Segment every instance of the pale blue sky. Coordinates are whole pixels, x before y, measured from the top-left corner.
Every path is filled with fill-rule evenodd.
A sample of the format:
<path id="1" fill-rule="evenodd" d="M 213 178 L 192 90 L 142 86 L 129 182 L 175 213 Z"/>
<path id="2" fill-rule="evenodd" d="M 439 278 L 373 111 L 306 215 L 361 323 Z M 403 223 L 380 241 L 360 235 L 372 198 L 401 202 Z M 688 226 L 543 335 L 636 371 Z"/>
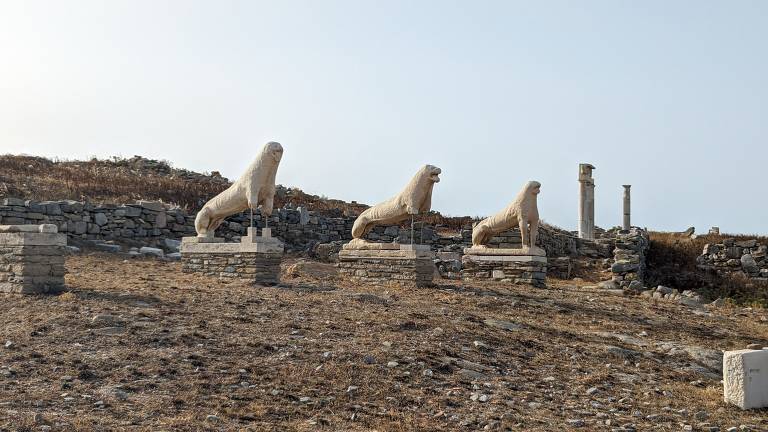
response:
<path id="1" fill-rule="evenodd" d="M 237 177 L 266 140 L 282 142 L 286 152 L 278 174 L 278 182 L 332 197 L 374 203 L 395 194 L 424 162 L 443 167 L 443 181 L 435 187 L 433 208 L 451 215 L 487 215 L 504 207 L 529 178 L 543 182 L 539 208 L 544 220 L 571 229 L 577 228 L 577 163 L 595 164 L 597 224 L 607 227 L 621 223 L 621 184 L 633 184 L 633 223 L 658 229 L 681 230 L 694 224 L 700 232 L 715 224 L 730 232 L 768 233 L 768 200 L 765 193 L 768 139 L 768 1 L 307 1 L 74 1 L 0 0 L 0 151 L 72 158 L 141 155 L 169 160 L 176 166 Z"/>

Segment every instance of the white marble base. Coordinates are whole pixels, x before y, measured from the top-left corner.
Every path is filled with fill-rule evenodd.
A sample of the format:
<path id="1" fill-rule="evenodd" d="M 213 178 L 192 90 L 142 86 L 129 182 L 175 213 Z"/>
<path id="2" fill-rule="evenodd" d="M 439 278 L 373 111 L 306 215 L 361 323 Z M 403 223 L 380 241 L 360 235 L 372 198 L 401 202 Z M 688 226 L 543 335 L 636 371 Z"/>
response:
<path id="1" fill-rule="evenodd" d="M 724 352 L 723 369 L 724 395 L 725 402 L 733 404 L 745 410 L 768 407 L 768 350 L 748 350 L 728 351 Z"/>

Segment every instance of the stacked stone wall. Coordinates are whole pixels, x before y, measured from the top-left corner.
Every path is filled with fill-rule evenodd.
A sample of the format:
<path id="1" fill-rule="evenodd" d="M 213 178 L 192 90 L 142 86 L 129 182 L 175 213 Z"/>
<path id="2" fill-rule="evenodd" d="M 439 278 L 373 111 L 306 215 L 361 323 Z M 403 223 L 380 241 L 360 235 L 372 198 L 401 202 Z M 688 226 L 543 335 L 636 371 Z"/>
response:
<path id="1" fill-rule="evenodd" d="M 619 231 L 615 241 L 614 258 L 614 262 L 611 268 L 613 275 L 613 281 L 623 288 L 639 288 L 643 286 L 646 267 L 646 257 L 650 244 L 650 239 L 647 231 L 634 227 L 627 231 Z"/>
<path id="2" fill-rule="evenodd" d="M 697 258 L 697 266 L 701 269 L 713 271 L 720 275 L 742 274 L 750 278 L 764 281 L 768 280 L 768 246 L 760 243 L 756 240 L 744 240 L 726 239 L 723 243 L 705 245 L 702 255 Z"/>
<path id="3" fill-rule="evenodd" d="M 544 287 L 546 282 L 547 268 L 547 259 L 543 257 L 486 256 L 464 255 L 462 261 L 461 278 L 467 281 L 482 281 L 491 280 L 521 284 L 529 284 L 539 287 Z"/>
<path id="4" fill-rule="evenodd" d="M 613 241 L 609 239 L 596 241 L 581 239 L 567 231 L 549 227 L 540 227 L 537 245 L 543 248 L 547 253 L 548 257 L 592 256 L 596 258 L 607 258 L 612 257 Z M 510 248 L 515 249 L 523 247 L 519 229 L 515 228 L 500 233 L 491 238 L 487 245 L 490 248 Z M 461 233 L 461 242 L 466 247 L 470 247 L 472 243 L 472 231 L 471 227 L 465 227 Z"/>
<path id="5" fill-rule="evenodd" d="M 75 201 L 53 201 L 41 202 L 11 198 L 0 199 L 0 224 L 56 224 L 60 233 L 65 233 L 75 246 L 81 242 L 112 242 L 128 243 L 132 246 L 145 246 L 169 249 L 165 239 L 177 240 L 195 234 L 194 222 L 195 214 L 155 202 L 140 202 L 122 205 L 109 205 Z M 342 243 L 351 240 L 351 231 L 355 216 L 327 217 L 299 208 L 277 208 L 269 219 L 256 210 L 253 224 L 260 228 L 267 226 L 273 229 L 273 235 L 286 243 L 286 252 L 299 252 L 308 251 L 317 254 L 319 258 L 335 261 Z M 471 246 L 471 226 L 466 228 L 452 236 L 438 235 L 434 227 L 417 221 L 413 230 L 393 225 L 376 227 L 367 235 L 367 239 L 380 242 L 396 242 L 407 244 L 413 243 L 427 245 L 436 250 L 462 252 L 463 248 Z M 611 240 L 592 241 L 579 239 L 570 232 L 549 227 L 541 227 L 538 244 L 545 249 L 549 258 L 580 256 L 598 258 L 611 256 L 613 245 Z M 228 217 L 216 231 L 216 236 L 231 241 L 239 241 L 251 224 L 249 211 Z M 515 229 L 500 234 L 491 240 L 489 247 L 520 247 L 520 232 Z"/>
<path id="6" fill-rule="evenodd" d="M 279 280 L 282 253 L 265 253 L 241 252 L 236 254 L 226 253 L 182 253 L 182 271 L 186 273 L 198 272 L 207 275 L 227 279 L 236 278 L 253 284 L 277 284 Z"/>
<path id="7" fill-rule="evenodd" d="M 421 287 L 432 285 L 435 269 L 432 257 L 428 256 L 411 257 L 399 250 L 386 251 L 372 250 L 356 250 L 354 251 L 342 251 L 339 255 L 338 269 L 340 274 L 350 281 L 375 285 L 392 285 L 408 287 Z"/>
<path id="8" fill-rule="evenodd" d="M 28 294 L 59 292 L 64 289 L 65 263 L 65 256 L 63 235 L 60 239 L 57 234 L 9 233 L 1 233 L 0 238 L 0 292 Z M 42 237 L 44 241 L 37 241 Z M 52 239 L 57 241 L 48 241 Z"/>

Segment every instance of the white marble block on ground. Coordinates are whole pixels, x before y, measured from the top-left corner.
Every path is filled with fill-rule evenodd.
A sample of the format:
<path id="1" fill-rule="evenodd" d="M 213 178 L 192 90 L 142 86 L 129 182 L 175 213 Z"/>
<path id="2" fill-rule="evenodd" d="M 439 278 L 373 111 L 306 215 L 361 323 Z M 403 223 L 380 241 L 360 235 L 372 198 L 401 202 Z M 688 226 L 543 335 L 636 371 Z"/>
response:
<path id="1" fill-rule="evenodd" d="M 724 401 L 738 406 L 742 409 L 748 409 L 768 407 L 768 350 L 739 350 L 724 352 L 723 372 L 724 384 Z"/>

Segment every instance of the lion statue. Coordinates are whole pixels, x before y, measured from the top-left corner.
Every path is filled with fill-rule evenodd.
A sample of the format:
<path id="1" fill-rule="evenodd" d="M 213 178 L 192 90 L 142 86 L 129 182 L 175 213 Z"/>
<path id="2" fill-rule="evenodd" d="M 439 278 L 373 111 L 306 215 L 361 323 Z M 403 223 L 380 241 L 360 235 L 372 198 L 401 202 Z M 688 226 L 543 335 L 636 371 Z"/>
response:
<path id="1" fill-rule="evenodd" d="M 215 231 L 226 217 L 250 209 L 255 210 L 260 204 L 262 214 L 269 217 L 272 213 L 275 190 L 275 183 L 276 173 L 283 154 L 282 145 L 276 142 L 269 142 L 263 146 L 259 155 L 242 176 L 227 189 L 208 201 L 198 213 L 195 220 L 195 227 L 199 237 L 213 237 Z"/>
<path id="2" fill-rule="evenodd" d="M 393 224 L 403 221 L 410 215 L 414 215 L 431 210 L 432 186 L 440 181 L 441 168 L 430 165 L 424 165 L 399 194 L 390 199 L 365 210 L 355 221 L 352 230 L 353 239 L 349 244 L 356 245 L 369 243 L 362 238 L 376 225 Z"/>
<path id="3" fill-rule="evenodd" d="M 536 246 L 539 224 L 539 216 L 537 202 L 537 196 L 540 192 L 541 183 L 535 181 L 528 181 L 517 196 L 505 209 L 493 216 L 480 221 L 473 229 L 472 238 L 473 247 L 485 247 L 492 237 L 499 233 L 516 227 L 520 228 L 523 249 L 529 249 L 532 254 L 540 254 L 544 251 Z"/>

